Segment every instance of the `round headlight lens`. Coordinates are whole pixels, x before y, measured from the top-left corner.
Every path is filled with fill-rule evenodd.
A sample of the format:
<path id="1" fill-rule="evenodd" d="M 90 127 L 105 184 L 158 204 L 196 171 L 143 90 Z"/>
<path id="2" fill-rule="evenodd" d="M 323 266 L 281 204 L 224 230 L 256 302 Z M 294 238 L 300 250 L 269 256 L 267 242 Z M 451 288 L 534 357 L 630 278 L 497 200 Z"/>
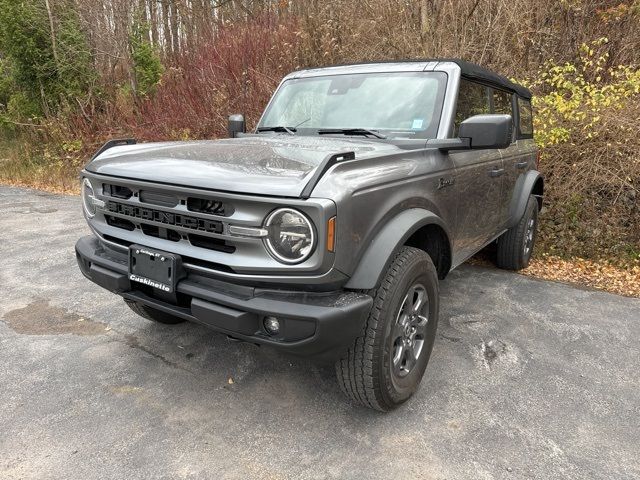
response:
<path id="1" fill-rule="evenodd" d="M 285 263 L 298 263 L 309 257 L 313 251 L 315 244 L 315 236 L 313 227 L 310 221 L 301 213 L 293 209 L 287 208 L 283 208 L 274 211 L 267 218 L 265 224 L 268 231 L 268 235 L 265 240 L 268 251 L 279 261 Z"/>
<path id="2" fill-rule="evenodd" d="M 95 196 L 93 188 L 90 182 L 87 178 L 84 178 L 82 184 L 82 197 L 83 205 L 85 212 L 88 217 L 93 217 L 96 213 L 96 206 L 94 202 Z"/>

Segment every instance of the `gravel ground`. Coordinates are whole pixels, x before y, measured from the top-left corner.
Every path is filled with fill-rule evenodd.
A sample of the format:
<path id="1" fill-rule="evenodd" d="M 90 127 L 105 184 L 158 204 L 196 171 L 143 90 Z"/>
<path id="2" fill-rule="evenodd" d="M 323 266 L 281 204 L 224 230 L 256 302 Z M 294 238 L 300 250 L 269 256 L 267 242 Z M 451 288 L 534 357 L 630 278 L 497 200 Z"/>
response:
<path id="1" fill-rule="evenodd" d="M 385 415 L 351 405 L 340 393 L 330 367 L 322 367 L 263 348 L 230 342 L 223 336 L 197 325 L 159 326 L 134 315 L 119 298 L 86 281 L 75 266 L 73 243 L 86 232 L 78 198 L 0 186 L 0 241 L 3 263 L 0 274 L 0 478 L 133 479 L 215 478 L 314 479 L 625 479 L 640 478 L 640 347 L 640 300 L 538 280 L 490 268 L 463 266 L 442 283 L 442 309 L 437 340 L 422 388 L 413 399 L 397 411 Z"/>

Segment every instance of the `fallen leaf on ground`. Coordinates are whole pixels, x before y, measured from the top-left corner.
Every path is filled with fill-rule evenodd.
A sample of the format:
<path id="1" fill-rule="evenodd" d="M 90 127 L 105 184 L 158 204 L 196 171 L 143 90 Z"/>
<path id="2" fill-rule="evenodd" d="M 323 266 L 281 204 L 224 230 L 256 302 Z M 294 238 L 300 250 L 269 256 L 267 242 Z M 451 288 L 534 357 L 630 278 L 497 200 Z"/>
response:
<path id="1" fill-rule="evenodd" d="M 579 258 L 565 259 L 555 256 L 543 254 L 539 257 L 533 259 L 528 267 L 518 273 L 537 278 L 585 286 L 621 295 L 640 298 L 640 265 L 618 266 L 605 261 L 590 260 Z M 487 266 L 494 265 L 485 255 L 479 255 L 469 260 L 471 264 Z"/>

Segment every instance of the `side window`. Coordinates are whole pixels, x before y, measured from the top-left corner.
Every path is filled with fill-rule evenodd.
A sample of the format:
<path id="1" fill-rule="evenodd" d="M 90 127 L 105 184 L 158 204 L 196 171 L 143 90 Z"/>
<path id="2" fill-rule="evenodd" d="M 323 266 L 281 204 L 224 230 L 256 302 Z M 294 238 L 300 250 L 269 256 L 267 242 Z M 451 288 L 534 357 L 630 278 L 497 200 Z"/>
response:
<path id="1" fill-rule="evenodd" d="M 499 114 L 506 114 L 511 115 L 512 119 L 512 130 L 516 129 L 514 123 L 515 119 L 513 111 L 512 94 L 508 92 L 501 90 L 496 89 L 492 89 L 493 109 L 492 113 Z M 514 138 L 512 136 L 512 141 Z"/>
<path id="2" fill-rule="evenodd" d="M 532 110 L 531 103 L 529 100 L 518 97 L 517 100 L 519 114 L 518 137 L 521 138 L 532 138 L 533 136 Z"/>
<path id="3" fill-rule="evenodd" d="M 500 90 L 495 90 L 494 88 L 493 93 L 494 113 L 499 114 L 504 114 L 513 115 L 511 96 L 511 94 L 507 92 Z"/>
<path id="4" fill-rule="evenodd" d="M 454 135 L 457 135 L 458 129 L 461 122 L 474 115 L 490 113 L 490 107 L 488 93 L 488 88 L 482 85 L 474 83 L 465 79 L 461 79 L 458 96 L 455 121 L 454 126 Z"/>

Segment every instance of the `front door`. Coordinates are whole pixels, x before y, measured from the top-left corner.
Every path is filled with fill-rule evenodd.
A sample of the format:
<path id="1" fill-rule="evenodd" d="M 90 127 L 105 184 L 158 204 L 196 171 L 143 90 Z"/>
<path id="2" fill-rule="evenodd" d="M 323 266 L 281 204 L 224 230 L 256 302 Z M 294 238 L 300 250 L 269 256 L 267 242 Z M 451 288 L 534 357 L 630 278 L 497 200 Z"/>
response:
<path id="1" fill-rule="evenodd" d="M 503 180 L 505 171 L 499 150 L 490 150 L 470 151 L 451 153 L 451 158 L 455 166 L 455 182 L 454 186 L 457 196 L 456 255 L 454 264 L 460 263 L 480 249 L 489 242 L 499 233 L 501 213 L 502 191 Z"/>
<path id="2" fill-rule="evenodd" d="M 454 186 L 457 203 L 457 213 L 454 266 L 459 264 L 489 242 L 499 233 L 501 216 L 502 187 L 505 170 L 503 164 L 500 150 L 496 149 L 449 152 L 455 167 L 455 181 Z M 492 88 L 465 79 L 461 79 L 458 95 L 453 137 L 457 136 L 459 125 L 462 121 L 474 115 L 492 113 Z"/>

